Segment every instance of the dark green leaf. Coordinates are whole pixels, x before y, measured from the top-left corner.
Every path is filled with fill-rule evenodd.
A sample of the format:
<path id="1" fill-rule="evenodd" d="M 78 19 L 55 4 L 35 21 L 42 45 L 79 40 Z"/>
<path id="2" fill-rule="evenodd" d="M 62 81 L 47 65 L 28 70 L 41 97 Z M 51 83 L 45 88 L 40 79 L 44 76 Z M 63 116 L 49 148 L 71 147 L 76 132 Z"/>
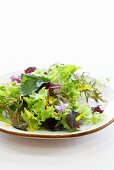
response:
<path id="1" fill-rule="evenodd" d="M 37 91 L 41 86 L 43 84 L 49 81 L 50 80 L 45 77 L 40 77 L 30 74 L 26 74 L 28 75 L 24 75 L 22 79 L 21 88 L 21 94 L 25 95 L 24 96 L 28 95 L 32 93 L 32 91 Z"/>
<path id="2" fill-rule="evenodd" d="M 28 126 L 28 124 L 27 123 L 23 123 L 18 125 L 13 125 L 13 127 L 17 128 L 15 129 L 26 130 Z"/>

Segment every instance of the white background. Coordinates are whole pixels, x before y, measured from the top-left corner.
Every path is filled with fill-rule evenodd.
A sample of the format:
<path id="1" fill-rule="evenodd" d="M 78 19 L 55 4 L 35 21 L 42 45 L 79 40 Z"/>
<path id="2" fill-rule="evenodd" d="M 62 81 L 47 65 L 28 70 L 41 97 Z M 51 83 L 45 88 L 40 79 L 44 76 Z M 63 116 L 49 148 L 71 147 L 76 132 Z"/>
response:
<path id="1" fill-rule="evenodd" d="M 114 76 L 114 64 L 113 60 L 114 56 L 114 5 L 113 0 L 70 0 L 42 0 L 38 1 L 32 0 L 7 0 L 0 0 L 0 74 L 11 72 L 24 69 L 29 66 L 43 66 L 52 64 L 57 62 L 62 63 L 71 63 L 82 66 L 87 71 L 103 76 Z M 71 169 L 80 170 L 108 170 L 114 170 L 114 126 L 113 124 L 101 131 L 91 135 L 68 140 L 39 140 L 25 139 L 0 133 L 0 169 L 8 170 L 12 169 L 29 169 L 27 170 L 36 169 L 57 169 L 67 170 Z"/>

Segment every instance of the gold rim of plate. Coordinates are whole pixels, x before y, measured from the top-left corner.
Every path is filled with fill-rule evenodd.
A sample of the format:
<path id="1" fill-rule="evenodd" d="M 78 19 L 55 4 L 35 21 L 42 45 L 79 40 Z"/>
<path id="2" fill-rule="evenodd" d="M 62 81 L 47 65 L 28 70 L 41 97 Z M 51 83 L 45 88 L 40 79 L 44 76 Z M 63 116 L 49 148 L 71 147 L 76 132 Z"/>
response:
<path id="1" fill-rule="evenodd" d="M 25 137 L 36 138 L 40 138 L 38 139 L 43 138 L 53 138 L 51 139 L 56 138 L 70 138 L 82 136 L 87 135 L 93 133 L 94 133 L 103 129 L 109 125 L 114 122 L 114 118 L 111 119 L 111 120 L 104 124 L 100 126 L 93 129 L 88 130 L 84 131 L 81 132 L 81 131 L 77 133 L 76 132 L 70 133 L 70 132 L 66 134 L 53 134 L 55 135 L 51 134 L 39 134 L 29 133 L 23 132 L 23 133 L 11 131 L 7 130 L 3 128 L 0 128 L 0 131 L 8 134 L 19 136 Z"/>

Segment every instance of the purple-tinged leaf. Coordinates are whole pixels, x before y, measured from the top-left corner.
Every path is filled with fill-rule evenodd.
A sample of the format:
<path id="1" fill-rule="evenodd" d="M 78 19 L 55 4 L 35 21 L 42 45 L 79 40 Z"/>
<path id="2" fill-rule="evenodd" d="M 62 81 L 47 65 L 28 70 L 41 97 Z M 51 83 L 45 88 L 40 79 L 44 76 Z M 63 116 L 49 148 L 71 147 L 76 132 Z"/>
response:
<path id="1" fill-rule="evenodd" d="M 59 130 L 62 130 L 63 126 L 62 124 L 58 124 L 58 120 L 56 120 L 54 118 L 48 118 L 48 119 L 46 119 L 46 121 L 43 123 L 43 126 L 47 129 L 51 130 L 51 131 L 59 131 Z M 58 124 L 58 125 L 57 124 Z"/>
<path id="2" fill-rule="evenodd" d="M 99 105 L 98 106 L 92 107 L 92 111 L 95 112 L 103 113 L 105 111 L 101 109 Z"/>
<path id="3" fill-rule="evenodd" d="M 66 121 L 68 125 L 71 129 L 75 128 L 79 128 L 79 127 L 82 123 L 82 122 L 81 118 L 79 121 L 76 121 L 76 117 L 80 115 L 79 114 L 78 112 L 71 111 L 70 114 L 69 113 L 66 117 Z"/>
<path id="4" fill-rule="evenodd" d="M 28 68 L 24 70 L 25 74 L 28 74 L 33 72 L 38 68 L 34 67 L 28 67 Z"/>
<path id="5" fill-rule="evenodd" d="M 60 89 L 60 85 L 58 84 L 54 84 L 50 82 L 46 83 L 45 83 L 44 87 L 45 85 L 46 89 L 49 89 L 49 93 L 51 97 L 52 96 L 54 95 L 54 90 L 56 89 Z"/>
<path id="6" fill-rule="evenodd" d="M 14 82 L 20 83 L 21 81 L 21 76 L 17 76 L 17 77 L 13 75 L 13 76 L 10 77 L 11 81 Z"/>

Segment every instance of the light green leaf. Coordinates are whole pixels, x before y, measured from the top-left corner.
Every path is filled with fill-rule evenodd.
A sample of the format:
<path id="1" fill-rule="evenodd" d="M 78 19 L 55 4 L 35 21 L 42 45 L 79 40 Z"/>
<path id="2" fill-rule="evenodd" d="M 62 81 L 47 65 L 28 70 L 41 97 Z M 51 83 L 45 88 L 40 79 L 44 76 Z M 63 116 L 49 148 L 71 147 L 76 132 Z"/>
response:
<path id="1" fill-rule="evenodd" d="M 7 119 L 1 112 L 0 114 L 0 121 L 7 123 L 10 123 L 9 119 L 8 121 Z"/>

